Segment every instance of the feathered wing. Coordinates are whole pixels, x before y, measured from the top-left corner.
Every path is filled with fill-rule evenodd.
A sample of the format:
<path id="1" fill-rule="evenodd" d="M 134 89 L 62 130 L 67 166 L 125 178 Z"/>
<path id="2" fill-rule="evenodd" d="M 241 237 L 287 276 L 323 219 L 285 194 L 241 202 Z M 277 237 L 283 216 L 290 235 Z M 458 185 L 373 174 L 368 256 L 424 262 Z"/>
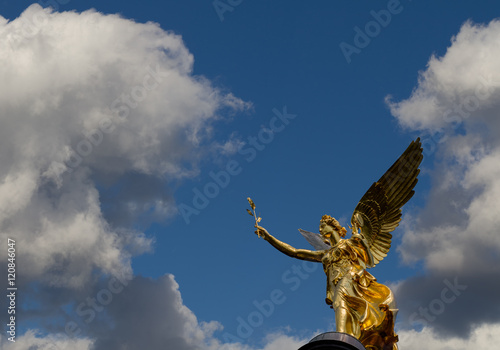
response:
<path id="1" fill-rule="evenodd" d="M 392 235 L 390 233 L 398 226 L 402 216 L 401 208 L 414 194 L 414 187 L 418 181 L 417 176 L 419 173 L 419 166 L 423 158 L 420 137 L 412 142 L 406 150 L 378 181 L 373 184 L 360 200 L 353 213 L 351 220 L 352 226 L 360 228 L 362 233 L 366 239 L 374 259 L 374 265 L 380 262 L 387 254 L 391 246 Z"/>
<path id="2" fill-rule="evenodd" d="M 317 250 L 328 250 L 330 247 L 331 249 L 330 245 L 324 242 L 321 235 L 320 234 L 307 231 L 300 229 L 299 230 L 299 231 L 308 242 Z"/>

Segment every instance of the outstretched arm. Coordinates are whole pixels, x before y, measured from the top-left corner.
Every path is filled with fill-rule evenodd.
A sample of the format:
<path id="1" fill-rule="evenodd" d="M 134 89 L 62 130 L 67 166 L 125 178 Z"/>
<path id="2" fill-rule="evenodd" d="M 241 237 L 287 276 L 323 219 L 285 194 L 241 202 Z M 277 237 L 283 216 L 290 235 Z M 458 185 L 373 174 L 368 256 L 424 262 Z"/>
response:
<path id="1" fill-rule="evenodd" d="M 314 251 L 303 249 L 297 249 L 275 238 L 275 237 L 268 233 L 268 231 L 262 227 L 256 226 L 256 234 L 262 237 L 267 241 L 274 247 L 281 252 L 291 257 L 303 260 L 315 262 L 320 262 L 325 252 L 326 251 Z"/>

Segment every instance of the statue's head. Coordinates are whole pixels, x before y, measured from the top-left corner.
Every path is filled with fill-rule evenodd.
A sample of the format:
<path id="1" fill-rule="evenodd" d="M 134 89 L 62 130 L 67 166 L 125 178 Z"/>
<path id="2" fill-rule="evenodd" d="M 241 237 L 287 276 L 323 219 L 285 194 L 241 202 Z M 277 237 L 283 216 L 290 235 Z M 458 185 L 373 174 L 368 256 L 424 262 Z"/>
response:
<path id="1" fill-rule="evenodd" d="M 335 243 L 339 241 L 341 237 L 345 237 L 347 230 L 343 227 L 340 224 L 337 220 L 329 215 L 324 215 L 321 220 L 319 230 L 321 235 L 326 238 Z"/>

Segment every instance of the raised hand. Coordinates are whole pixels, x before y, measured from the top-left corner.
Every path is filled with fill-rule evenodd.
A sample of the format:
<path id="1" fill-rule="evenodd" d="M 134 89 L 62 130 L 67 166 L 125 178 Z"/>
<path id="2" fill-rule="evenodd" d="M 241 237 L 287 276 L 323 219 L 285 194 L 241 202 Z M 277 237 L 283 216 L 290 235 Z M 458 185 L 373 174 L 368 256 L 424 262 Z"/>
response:
<path id="1" fill-rule="evenodd" d="M 266 241 L 269 236 L 270 235 L 268 231 L 264 228 L 256 224 L 255 226 L 256 230 L 255 232 L 257 235 L 258 236 L 264 238 Z"/>

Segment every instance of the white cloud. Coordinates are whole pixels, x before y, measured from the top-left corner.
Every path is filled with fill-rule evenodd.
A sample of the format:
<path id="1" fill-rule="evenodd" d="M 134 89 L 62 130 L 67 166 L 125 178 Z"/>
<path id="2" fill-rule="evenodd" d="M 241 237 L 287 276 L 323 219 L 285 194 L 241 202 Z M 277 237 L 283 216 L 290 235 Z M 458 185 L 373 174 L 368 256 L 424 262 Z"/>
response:
<path id="1" fill-rule="evenodd" d="M 409 331 L 399 332 L 399 345 L 406 350 L 421 350 L 419 349 L 435 350 L 452 349 L 457 350 L 480 349 L 486 349 L 500 343 L 500 325 L 496 324 L 484 325 L 476 328 L 468 339 L 458 338 L 460 337 L 447 338 L 435 333 L 429 328 L 425 328 L 421 331 Z"/>
<path id="2" fill-rule="evenodd" d="M 56 328 L 57 321 L 52 326 L 53 334 L 45 335 L 32 329 L 16 339 L 15 349 L 66 350 L 76 349 L 111 350 L 128 348 L 192 350 L 268 350 L 297 349 L 309 339 L 300 339 L 281 332 L 269 334 L 264 340 L 262 348 L 239 343 L 222 343 L 217 337 L 217 333 L 223 330 L 222 325 L 215 321 L 205 322 L 199 321 L 193 312 L 184 305 L 177 283 L 172 275 L 165 275 L 156 280 L 137 276 L 124 285 L 117 283 L 96 287 L 96 291 L 88 297 L 95 299 L 98 307 L 91 307 L 88 303 L 78 312 L 73 311 L 66 314 L 66 323 Z M 113 291 L 106 305 L 100 304 L 98 295 L 106 288 Z M 9 342 L 4 336 L 0 341 L 1 348 L 9 348 Z M 91 310 L 97 310 L 90 318 Z M 66 328 L 70 321 L 74 326 Z M 65 329 L 71 329 L 71 333 L 65 333 Z M 84 295 L 81 301 L 89 300 Z"/>
<path id="3" fill-rule="evenodd" d="M 33 330 L 29 330 L 26 334 L 18 338 L 15 343 L 9 343 L 0 337 L 0 344 L 3 340 L 3 348 L 10 350 L 89 350 L 94 349 L 94 341 L 86 338 L 81 338 L 71 339 L 65 336 L 51 335 L 44 337 Z M 299 339 L 295 337 L 279 333 L 275 334 L 270 334 L 265 340 L 265 346 L 257 348 L 238 343 L 229 343 L 223 344 L 215 338 L 209 339 L 205 339 L 206 343 L 202 344 L 194 342 L 185 349 L 194 350 L 272 350 L 297 349 L 309 341 L 305 339 Z M 165 348 L 176 344 L 167 341 L 161 345 Z M 199 332 L 205 332 L 200 327 Z M 158 348 L 147 348 L 150 349 L 160 349 Z M 110 350 L 115 348 L 109 348 Z"/>
<path id="4" fill-rule="evenodd" d="M 267 343 L 262 350 L 272 350 L 293 349 L 297 349 L 306 343 L 311 339 L 301 339 L 282 334 L 270 334 L 266 339 Z"/>
<path id="5" fill-rule="evenodd" d="M 40 280 L 50 285 L 74 288 L 83 287 L 95 270 L 116 275 L 131 275 L 130 256 L 150 249 L 152 243 L 142 233 L 116 227 L 125 221 L 112 216 L 118 213 L 110 210 L 111 223 L 102 211 L 102 200 L 110 209 L 117 203 L 122 218 L 134 218 L 148 211 L 157 219 L 174 216 L 176 212 L 171 193 L 161 190 L 167 180 L 195 176 L 201 147 L 209 141 L 210 123 L 218 119 L 221 110 L 235 111 L 247 108 L 248 104 L 230 94 L 221 92 L 206 79 L 192 75 L 193 58 L 179 35 L 162 30 L 156 23 L 138 23 L 113 15 L 104 15 L 94 11 L 57 13 L 34 4 L 14 20 L 8 21 L 0 16 L 0 81 L 0 214 L 0 239 L 14 238 L 24 258 L 19 263 L 25 280 Z M 119 198 L 103 198 L 96 188 L 96 180 L 107 187 L 121 180 L 126 186 Z M 133 184 L 122 179 L 135 175 Z"/>
<path id="6" fill-rule="evenodd" d="M 9 342 L 4 335 L 0 335 L 0 343 L 3 349 L 14 350 L 67 350 L 91 350 L 92 341 L 88 339 L 71 339 L 65 336 L 49 335 L 44 337 L 34 330 L 29 330 L 23 335 L 16 338 L 16 342 Z"/>
<path id="7" fill-rule="evenodd" d="M 408 350 L 418 350 L 422 349 L 433 350 L 439 350 L 448 349 L 461 350 L 491 348 L 492 344 L 498 344 L 500 341 L 500 325 L 496 324 L 486 325 L 475 328 L 471 336 L 467 340 L 457 337 L 447 338 L 435 333 L 429 328 L 425 328 L 419 332 L 414 330 L 398 332 L 399 338 L 399 347 Z M 79 350 L 92 350 L 93 342 L 88 339 L 72 339 L 62 336 L 50 335 L 46 337 L 37 336 L 36 332 L 29 330 L 26 334 L 19 338 L 16 343 L 4 345 L 6 349 L 19 350 L 68 350 L 72 349 Z M 297 349 L 307 343 L 309 339 L 300 339 L 280 333 L 269 335 L 265 340 L 265 346 L 257 348 L 237 343 L 231 344 L 222 344 L 213 338 L 210 344 L 200 344 L 194 345 L 190 350 L 198 349 L 201 350 L 270 350 Z M 172 344 L 168 343 L 163 344 L 165 348 Z"/>
<path id="8" fill-rule="evenodd" d="M 491 303 L 497 296 L 500 256 L 500 215 L 500 124 L 500 21 L 496 20 L 486 25 L 478 25 L 468 22 L 463 25 L 443 57 L 432 57 L 425 71 L 421 72 L 418 85 L 408 99 L 398 102 L 388 100 L 391 111 L 402 127 L 412 131 L 423 132 L 424 153 L 428 157 L 434 153 L 435 165 L 431 173 L 432 183 L 426 205 L 420 212 L 406 215 L 402 243 L 398 248 L 404 261 L 412 263 L 422 260 L 428 274 L 401 282 L 398 287 L 406 296 L 411 295 L 411 299 L 403 302 L 405 307 L 416 305 L 415 312 L 437 300 L 433 305 L 445 305 L 447 310 L 429 316 L 429 327 L 446 335 L 474 336 L 473 330 L 476 325 L 486 322 L 500 322 L 498 308 Z M 451 305 L 439 304 L 439 298 L 444 289 L 442 280 L 456 280 L 469 287 Z M 443 337 L 442 345 L 447 344 Z"/>
<path id="9" fill-rule="evenodd" d="M 498 132 L 499 123 L 495 113 L 499 106 L 500 88 L 499 64 L 497 58 L 500 54 L 499 36 L 500 28 L 500 21 L 493 21 L 487 25 L 475 25 L 470 22 L 464 24 L 443 57 L 431 57 L 426 70 L 420 73 L 418 86 L 413 92 L 409 99 L 399 102 L 394 102 L 388 97 L 388 103 L 392 113 L 402 126 L 414 130 L 422 130 L 434 132 L 455 127 L 457 123 L 464 122 L 469 126 L 478 122 L 493 123 Z"/>
<path id="10" fill-rule="evenodd" d="M 469 22 L 465 23 L 442 58 L 432 57 L 426 70 L 422 72 L 419 84 L 409 99 L 396 103 L 390 103 L 391 110 L 402 126 L 415 130 L 424 130 L 430 132 L 438 143 L 436 169 L 433 174 L 434 185 L 428 205 L 430 209 L 417 219 L 416 230 L 409 230 L 403 240 L 401 250 L 404 259 L 411 261 L 424 258 L 429 269 L 450 271 L 456 269 L 465 269 L 478 259 L 474 257 L 486 247 L 500 251 L 500 237 L 496 232 L 500 218 L 496 213 L 500 212 L 499 187 L 500 142 L 497 136 L 500 131 L 500 82 L 500 63 L 497 58 L 500 53 L 500 21 L 493 21 L 488 25 L 474 25 Z M 455 215 L 442 215 L 447 209 L 442 206 L 451 208 Z"/>

